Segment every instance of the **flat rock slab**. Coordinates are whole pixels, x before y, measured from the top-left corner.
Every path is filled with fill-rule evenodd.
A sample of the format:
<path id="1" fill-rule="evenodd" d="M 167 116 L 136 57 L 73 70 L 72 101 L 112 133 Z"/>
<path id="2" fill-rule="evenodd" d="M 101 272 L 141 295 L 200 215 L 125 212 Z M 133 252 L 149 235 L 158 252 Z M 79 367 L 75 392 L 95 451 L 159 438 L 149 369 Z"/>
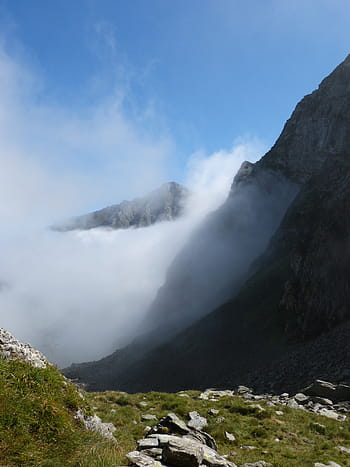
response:
<path id="1" fill-rule="evenodd" d="M 304 394 L 310 396 L 316 396 L 332 400 L 333 402 L 346 401 L 346 400 L 350 401 L 350 386 L 343 384 L 336 385 L 326 381 L 320 380 L 316 380 L 316 381 L 302 391 Z"/>
<path id="2" fill-rule="evenodd" d="M 271 464 L 266 462 L 267 461 L 256 461 L 258 462 L 250 463 L 246 463 L 241 466 L 242 467 L 267 467 L 271 466 Z"/>
<path id="3" fill-rule="evenodd" d="M 132 465 L 138 467 L 166 467 L 165 464 L 164 464 L 157 460 L 149 456 L 138 451 L 129 452 L 126 456 L 129 461 L 131 466 Z"/>
<path id="4" fill-rule="evenodd" d="M 150 421 L 152 420 L 157 421 L 157 417 L 155 415 L 151 414 L 145 414 L 141 416 L 141 419 L 145 421 Z"/>
<path id="5" fill-rule="evenodd" d="M 318 463 L 319 462 L 315 463 L 314 462 L 314 467 L 342 467 L 342 466 L 332 461 L 331 460 L 328 464 Z"/>
<path id="6" fill-rule="evenodd" d="M 333 411 L 326 408 L 321 408 L 321 409 L 317 411 L 317 413 L 326 417 L 341 421 L 345 421 L 347 417 L 344 415 L 339 414 Z"/>
<path id="7" fill-rule="evenodd" d="M 144 438 L 137 441 L 138 450 L 140 451 L 146 449 L 156 448 L 159 446 L 159 442 L 157 438 L 151 437 L 147 438 Z"/>

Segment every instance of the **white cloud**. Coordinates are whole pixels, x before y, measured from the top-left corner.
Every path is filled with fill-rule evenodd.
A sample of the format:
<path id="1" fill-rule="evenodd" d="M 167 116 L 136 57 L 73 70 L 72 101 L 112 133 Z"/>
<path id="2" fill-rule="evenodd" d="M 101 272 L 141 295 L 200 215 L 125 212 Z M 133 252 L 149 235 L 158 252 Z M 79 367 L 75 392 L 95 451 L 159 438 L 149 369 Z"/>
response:
<path id="1" fill-rule="evenodd" d="M 0 266 L 0 283 L 5 284 L 0 294 L 1 325 L 46 352 L 55 362 L 62 364 L 101 357 L 123 343 L 145 312 L 165 278 L 167 267 L 201 219 L 224 200 L 235 172 L 245 158 L 256 158 L 257 145 L 244 144 L 207 156 L 202 153 L 194 154 L 189 163 L 187 183 L 196 194 L 192 197 L 185 218 L 173 223 L 163 223 L 144 229 L 110 232 L 99 230 L 62 234 L 44 229 L 53 222 L 84 210 L 89 206 L 145 193 L 167 179 L 173 147 L 171 139 L 166 136 L 150 134 L 123 113 L 123 91 L 116 90 L 93 107 L 77 110 L 42 102 L 37 76 L 20 62 L 13 59 L 0 46 L 0 204 L 2 260 Z"/>

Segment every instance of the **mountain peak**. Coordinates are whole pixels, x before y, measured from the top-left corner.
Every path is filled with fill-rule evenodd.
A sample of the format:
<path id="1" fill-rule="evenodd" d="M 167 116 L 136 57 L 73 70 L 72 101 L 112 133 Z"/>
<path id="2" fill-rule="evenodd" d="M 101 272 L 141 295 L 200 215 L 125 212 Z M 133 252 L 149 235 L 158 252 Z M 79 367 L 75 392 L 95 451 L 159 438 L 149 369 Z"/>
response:
<path id="1" fill-rule="evenodd" d="M 118 204 L 112 205 L 85 215 L 75 217 L 61 224 L 54 226 L 53 229 L 59 231 L 82 230 L 87 230 L 99 227 L 106 227 L 116 229 L 123 229 L 131 227 L 143 227 L 148 226 L 160 221 L 171 221 L 182 215 L 185 201 L 189 194 L 188 189 L 174 181 L 165 183 L 155 190 L 141 198 L 136 198 L 130 201 L 125 200 Z"/>

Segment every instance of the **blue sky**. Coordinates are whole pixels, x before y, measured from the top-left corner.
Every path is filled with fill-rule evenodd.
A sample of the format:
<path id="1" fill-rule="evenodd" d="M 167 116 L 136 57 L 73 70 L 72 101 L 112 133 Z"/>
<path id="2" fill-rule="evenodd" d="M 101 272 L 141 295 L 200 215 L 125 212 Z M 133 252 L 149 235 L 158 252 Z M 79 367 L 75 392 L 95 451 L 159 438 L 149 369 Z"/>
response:
<path id="1" fill-rule="evenodd" d="M 267 148 L 273 144 L 298 100 L 311 91 L 350 51 L 350 3 L 346 0 L 185 0 L 30 0 L 0 0 L 2 44 L 8 58 L 30 73 L 32 82 L 26 97 L 36 109 L 45 107 L 49 120 L 71 118 L 80 119 L 80 128 L 85 117 L 104 105 L 108 107 L 112 98 L 118 101 L 118 118 L 132 127 L 130 139 L 140 139 L 139 146 L 126 149 L 118 143 L 98 149 L 98 144 L 84 145 L 68 148 L 63 145 L 59 158 L 45 149 L 46 159 L 40 158 L 41 163 L 64 173 L 74 171 L 81 175 L 112 172 L 111 158 L 118 162 L 114 177 L 127 178 L 128 172 L 121 168 L 122 158 L 132 161 L 131 165 L 136 171 L 142 152 L 142 144 L 155 145 L 159 153 L 166 152 L 166 161 L 158 161 L 164 167 L 157 178 L 184 180 L 188 158 L 198 150 L 207 155 L 222 149 L 228 150 L 239 141 L 259 141 Z M 113 196 L 113 190 L 97 195 L 100 204 Z M 46 148 L 61 144 L 58 135 L 55 141 L 47 139 Z M 93 153 L 110 151 L 109 162 Z M 138 191 L 124 186 L 125 197 Z M 94 116 L 84 133 L 93 131 Z M 32 136 L 33 150 L 39 144 Z M 112 177 L 105 180 L 105 186 L 111 183 Z M 147 186 L 157 181 L 151 177 Z M 152 162 L 157 166 L 158 155 Z M 132 150 L 140 153 L 132 157 Z M 28 128 L 27 133 L 36 134 Z M 102 129 L 99 138 L 104 138 Z"/>

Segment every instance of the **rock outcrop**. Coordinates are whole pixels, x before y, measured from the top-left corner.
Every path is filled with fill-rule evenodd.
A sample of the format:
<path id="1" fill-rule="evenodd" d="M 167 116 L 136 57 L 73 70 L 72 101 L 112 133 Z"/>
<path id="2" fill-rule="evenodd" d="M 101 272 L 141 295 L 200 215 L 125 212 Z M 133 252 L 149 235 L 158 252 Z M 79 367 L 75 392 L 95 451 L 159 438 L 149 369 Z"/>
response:
<path id="1" fill-rule="evenodd" d="M 160 467 L 164 466 L 173 467 L 238 467 L 234 463 L 227 460 L 227 458 L 218 454 L 215 442 L 210 435 L 190 425 L 190 421 L 187 425 L 174 414 L 170 412 L 167 416 L 160 420 L 159 424 L 148 432 L 145 438 L 137 441 L 137 451 L 130 452 L 127 456 L 130 464 L 135 467 Z"/>
<path id="2" fill-rule="evenodd" d="M 119 204 L 113 205 L 85 215 L 79 216 L 53 226 L 54 230 L 62 231 L 79 230 L 87 230 L 99 227 L 103 227 L 115 229 L 124 229 L 132 227 L 145 227 L 161 221 L 171 221 L 182 215 L 185 203 L 188 196 L 189 192 L 185 187 L 174 182 L 170 182 L 162 185 L 159 189 L 155 190 L 143 198 L 138 198 L 131 201 L 124 201 Z"/>
<path id="3" fill-rule="evenodd" d="M 45 356 L 35 349 L 29 344 L 25 344 L 14 338 L 9 332 L 2 328 L 0 328 L 0 356 L 8 360 L 20 360 L 25 362 L 35 367 L 44 368 L 49 364 Z"/>

